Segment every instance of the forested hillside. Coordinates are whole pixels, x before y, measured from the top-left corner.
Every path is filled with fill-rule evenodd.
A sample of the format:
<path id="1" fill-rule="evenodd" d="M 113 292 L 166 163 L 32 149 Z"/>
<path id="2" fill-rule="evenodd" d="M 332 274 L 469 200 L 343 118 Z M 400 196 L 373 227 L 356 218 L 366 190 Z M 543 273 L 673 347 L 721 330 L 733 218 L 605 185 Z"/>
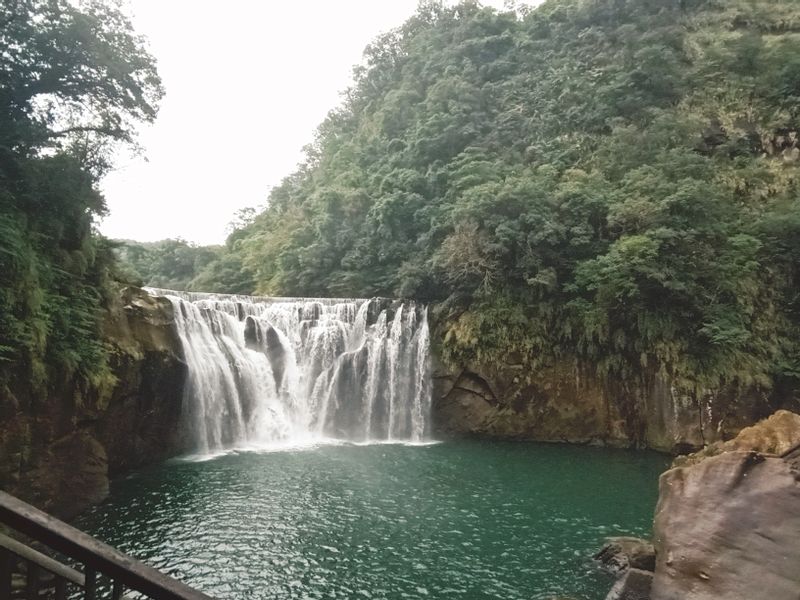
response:
<path id="1" fill-rule="evenodd" d="M 128 283 L 173 290 L 208 291 L 248 294 L 253 291 L 253 275 L 232 250 L 240 234 L 243 221 L 239 219 L 240 228 L 230 235 L 226 246 L 202 246 L 177 238 L 146 243 L 129 240 L 113 240 L 118 277 Z"/>
<path id="2" fill-rule="evenodd" d="M 223 257 L 209 267 L 210 274 L 238 264 L 252 272 L 252 290 L 261 293 L 312 296 L 409 296 L 436 302 L 445 358 L 464 363 L 512 359 L 532 366 L 553 358 L 574 358 L 604 374 L 631 376 L 645 369 L 662 369 L 674 379 L 700 386 L 732 381 L 765 384 L 798 377 L 800 220 L 798 124 L 800 105 L 800 5 L 792 0 L 550 0 L 535 9 L 499 13 L 467 1 L 452 8 L 424 1 L 414 18 L 370 45 L 343 104 L 323 122 L 302 166 L 271 193 L 267 210 L 235 234 Z M 227 278 L 208 276 L 206 288 L 224 289 Z"/>
<path id="3" fill-rule="evenodd" d="M 114 260 L 109 242 L 93 231 L 96 218 L 105 213 L 105 204 L 95 185 L 108 166 L 112 143 L 131 143 L 134 122 L 153 120 L 162 91 L 153 60 L 125 18 L 110 4 L 48 0 L 20 0 L 0 3 L 0 401 L 6 398 L 8 380 L 21 388 L 31 383 L 38 390 L 56 374 L 99 380 L 108 374 L 106 351 L 99 335 L 102 306 L 112 280 Z"/>

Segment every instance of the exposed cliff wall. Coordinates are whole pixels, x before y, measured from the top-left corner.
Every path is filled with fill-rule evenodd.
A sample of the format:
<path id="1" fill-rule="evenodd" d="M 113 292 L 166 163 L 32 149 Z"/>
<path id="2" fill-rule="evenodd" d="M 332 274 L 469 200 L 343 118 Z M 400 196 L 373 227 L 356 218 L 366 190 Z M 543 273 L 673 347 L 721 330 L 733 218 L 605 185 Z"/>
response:
<path id="1" fill-rule="evenodd" d="M 0 487 L 62 517 L 69 518 L 107 496 L 109 476 L 170 456 L 179 449 L 178 422 L 185 371 L 178 339 L 174 330 L 171 305 L 164 299 L 152 298 L 140 290 L 127 288 L 107 311 L 104 336 L 110 350 L 115 383 L 100 387 L 66 377 L 44 396 L 32 394 L 24 381 L 14 382 L 11 388 L 0 391 Z"/>
<path id="2" fill-rule="evenodd" d="M 601 380 L 590 368 L 564 362 L 531 373 L 516 365 L 493 366 L 473 365 L 460 369 L 448 369 L 440 365 L 436 367 L 433 404 L 435 430 L 445 436 L 471 435 L 553 442 L 593 443 L 617 446 L 645 447 L 679 453 L 733 437 L 741 430 L 780 409 L 800 410 L 800 399 L 794 390 L 728 387 L 715 390 L 698 391 L 682 389 L 661 376 L 654 374 L 631 383 Z"/>

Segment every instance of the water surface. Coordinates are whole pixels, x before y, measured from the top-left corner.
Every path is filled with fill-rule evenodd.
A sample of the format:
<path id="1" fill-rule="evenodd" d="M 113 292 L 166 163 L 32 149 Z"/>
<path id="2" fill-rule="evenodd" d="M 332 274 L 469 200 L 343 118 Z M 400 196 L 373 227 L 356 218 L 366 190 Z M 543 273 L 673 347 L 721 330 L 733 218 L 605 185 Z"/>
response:
<path id="1" fill-rule="evenodd" d="M 283 451 L 230 453 L 207 461 L 172 461 L 114 483 L 111 498 L 84 517 L 80 525 L 105 541 L 217 597 L 233 599 L 484 598 L 548 600 L 556 595 L 585 600 L 604 599 L 612 581 L 589 560 L 606 536 L 625 534 L 649 536 L 657 493 L 657 479 L 668 460 L 657 454 L 577 447 L 506 443 L 457 442 L 423 446 L 387 445 L 331 445 Z"/>

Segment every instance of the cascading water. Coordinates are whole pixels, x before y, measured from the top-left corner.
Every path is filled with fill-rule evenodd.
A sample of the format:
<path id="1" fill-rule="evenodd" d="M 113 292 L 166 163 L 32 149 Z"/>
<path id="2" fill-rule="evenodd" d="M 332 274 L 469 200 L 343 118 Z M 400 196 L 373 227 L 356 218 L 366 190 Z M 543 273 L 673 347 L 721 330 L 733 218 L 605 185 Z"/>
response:
<path id="1" fill-rule="evenodd" d="M 360 442 L 383 441 L 424 441 L 428 437 L 431 388 L 427 310 L 412 303 L 396 303 L 386 300 L 291 299 L 188 293 L 149 288 L 150 294 L 168 297 L 173 305 L 176 325 L 188 367 L 183 406 L 184 423 L 191 442 L 197 452 L 206 453 L 234 447 L 307 442 L 333 438 Z"/>

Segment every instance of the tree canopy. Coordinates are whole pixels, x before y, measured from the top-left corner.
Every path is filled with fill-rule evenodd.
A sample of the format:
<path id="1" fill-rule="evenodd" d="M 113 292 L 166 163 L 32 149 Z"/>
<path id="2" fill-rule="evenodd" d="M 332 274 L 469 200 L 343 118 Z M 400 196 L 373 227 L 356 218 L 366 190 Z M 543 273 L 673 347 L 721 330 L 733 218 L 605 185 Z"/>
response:
<path id="1" fill-rule="evenodd" d="M 111 142 L 133 142 L 133 124 L 154 119 L 162 90 L 153 59 L 114 2 L 55 0 L 10 0 L 0 4 L 0 374 L 9 374 L 12 366 L 18 382 L 26 379 L 20 373 L 28 373 L 35 384 L 44 384 L 52 373 L 78 374 L 91 378 L 105 373 L 107 356 L 99 335 L 99 317 L 113 263 L 110 245 L 92 229 L 96 217 L 105 213 L 105 202 L 96 187 L 97 179 L 107 168 Z"/>
<path id="2" fill-rule="evenodd" d="M 734 381 L 769 385 L 777 378 L 798 378 L 800 197 L 798 193 L 800 82 L 800 6 L 792 0 L 549 0 L 535 9 L 499 12 L 469 1 L 450 7 L 440 2 L 424 1 L 410 21 L 371 43 L 342 104 L 322 123 L 304 164 L 272 191 L 267 208 L 238 232 L 221 260 L 243 265 L 253 274 L 253 291 L 266 294 L 356 296 L 409 296 L 436 302 L 445 359 L 463 363 L 518 360 L 530 366 L 559 357 L 595 365 L 601 374 L 627 377 L 658 369 L 699 386 Z"/>

